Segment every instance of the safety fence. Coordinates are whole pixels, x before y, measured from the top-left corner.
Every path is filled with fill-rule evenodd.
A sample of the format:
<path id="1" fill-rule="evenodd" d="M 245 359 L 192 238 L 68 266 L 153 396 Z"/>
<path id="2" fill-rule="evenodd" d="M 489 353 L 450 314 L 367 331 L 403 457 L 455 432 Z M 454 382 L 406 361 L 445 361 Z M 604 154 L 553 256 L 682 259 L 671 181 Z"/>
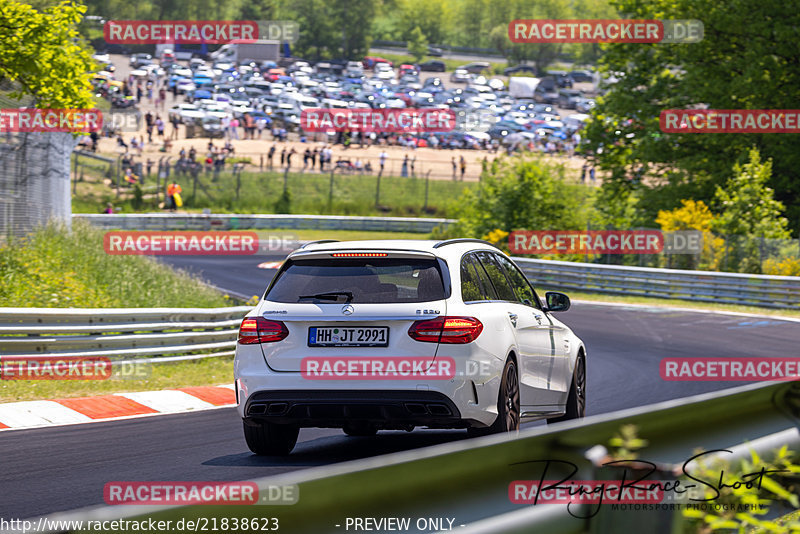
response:
<path id="1" fill-rule="evenodd" d="M 785 309 L 800 309 L 800 277 L 790 276 L 777 276 L 701 271 L 649 268 L 518 258 L 514 259 L 535 286 L 585 292 L 687 300 L 703 302 L 722 303 Z"/>
<path id="2" fill-rule="evenodd" d="M 456 222 L 450 219 L 403 217 L 371 217 L 304 215 L 263 215 L 219 214 L 119 214 L 112 215 L 100 214 L 74 214 L 73 219 L 87 221 L 95 226 L 106 229 L 137 230 L 245 230 L 278 229 L 296 230 L 303 229 L 330 230 L 342 230 L 429 233 L 435 228 Z"/>
<path id="3" fill-rule="evenodd" d="M 240 323 L 251 307 L 242 306 L 216 309 L 188 308 L 117 309 L 35 308 L 0 308 L 0 355 L 5 358 L 29 358 L 37 356 L 72 358 L 104 357 L 115 363 L 146 359 L 151 362 L 167 362 L 233 355 Z"/>

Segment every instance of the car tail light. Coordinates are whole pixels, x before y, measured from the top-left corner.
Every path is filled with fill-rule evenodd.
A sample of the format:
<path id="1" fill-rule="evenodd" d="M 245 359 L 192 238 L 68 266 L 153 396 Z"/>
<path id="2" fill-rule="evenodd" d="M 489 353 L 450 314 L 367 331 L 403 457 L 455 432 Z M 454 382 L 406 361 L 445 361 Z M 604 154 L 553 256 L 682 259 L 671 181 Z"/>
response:
<path id="1" fill-rule="evenodd" d="M 241 324 L 238 335 L 238 343 L 243 344 L 255 344 L 275 342 L 280 341 L 287 337 L 289 332 L 286 326 L 283 322 L 279 321 L 268 320 L 262 317 L 246 317 Z"/>
<path id="2" fill-rule="evenodd" d="M 414 322 L 409 329 L 408 333 L 411 338 L 417 341 L 424 342 L 455 344 L 464 344 L 472 342 L 479 336 L 483 329 L 482 323 L 474 317 L 463 317 L 448 316 Z"/>

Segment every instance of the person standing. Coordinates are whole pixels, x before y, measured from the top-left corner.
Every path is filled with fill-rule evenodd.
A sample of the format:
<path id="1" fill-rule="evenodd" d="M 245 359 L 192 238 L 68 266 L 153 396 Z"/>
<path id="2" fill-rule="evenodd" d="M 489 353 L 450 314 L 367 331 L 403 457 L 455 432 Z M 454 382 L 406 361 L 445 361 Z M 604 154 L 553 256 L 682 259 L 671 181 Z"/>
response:
<path id="1" fill-rule="evenodd" d="M 311 153 L 310 159 L 311 163 L 311 169 L 313 172 L 316 163 L 316 159 L 318 154 L 318 149 L 315 147 Z"/>
<path id="2" fill-rule="evenodd" d="M 303 172 L 305 172 L 308 168 L 309 163 L 311 155 L 311 152 L 309 148 L 306 148 L 303 155 Z"/>
<path id="3" fill-rule="evenodd" d="M 173 115 L 174 116 L 171 118 L 172 128 L 170 139 L 178 140 L 178 133 L 180 124 L 180 120 L 178 116 L 177 115 Z"/>
<path id="4" fill-rule="evenodd" d="M 452 171 L 452 175 L 453 181 L 457 181 L 457 165 L 456 160 L 454 156 L 453 155 L 451 159 Z"/>
<path id="5" fill-rule="evenodd" d="M 415 163 L 417 158 L 415 153 L 414 155 L 410 161 L 410 165 L 411 175 L 412 177 L 416 177 L 415 172 Z"/>
<path id="6" fill-rule="evenodd" d="M 465 180 L 464 179 L 466 167 L 466 161 L 463 155 L 459 157 L 461 158 L 460 159 L 461 181 Z"/>
<path id="7" fill-rule="evenodd" d="M 297 152 L 294 148 L 291 148 L 286 157 L 286 165 L 288 170 L 291 166 L 291 160 L 292 156 Z"/>
<path id="8" fill-rule="evenodd" d="M 151 112 L 149 110 L 145 116 L 146 128 L 146 132 L 148 136 L 148 142 L 152 144 L 152 134 L 154 123 L 154 118 Z"/>
<path id="9" fill-rule="evenodd" d="M 238 128 L 240 124 L 240 121 L 235 116 L 230 122 L 230 126 L 232 137 L 233 138 L 237 140 L 239 140 Z"/>
<path id="10" fill-rule="evenodd" d="M 162 119 L 161 120 L 160 115 L 156 115 L 156 117 L 155 124 L 158 136 L 163 138 L 164 134 L 164 123 Z"/>
<path id="11" fill-rule="evenodd" d="M 177 204 L 175 196 L 176 194 L 179 195 L 182 191 L 182 187 L 173 180 L 167 187 L 167 206 L 173 213 L 177 208 Z"/>
<path id="12" fill-rule="evenodd" d="M 274 143 L 270 148 L 267 155 L 268 166 L 271 170 L 273 167 L 273 157 L 276 150 L 276 146 Z"/>
<path id="13" fill-rule="evenodd" d="M 384 169 L 386 160 L 388 156 L 384 149 L 382 150 L 379 156 L 380 169 L 380 173 L 382 176 Z"/>
<path id="14" fill-rule="evenodd" d="M 286 162 L 286 154 L 287 152 L 285 147 L 283 147 L 281 152 L 280 163 L 281 167 L 283 168 Z"/>
<path id="15" fill-rule="evenodd" d="M 595 168 L 596 167 L 592 166 L 589 171 L 589 177 L 592 184 L 593 186 L 595 183 Z"/>
<path id="16" fill-rule="evenodd" d="M 226 115 L 221 118 L 221 126 L 225 134 L 226 139 L 230 139 L 231 135 L 231 118 Z"/>
<path id="17" fill-rule="evenodd" d="M 401 167 L 401 176 L 404 177 L 408 177 L 408 169 L 409 159 L 407 154 L 406 154 L 403 160 Z"/>

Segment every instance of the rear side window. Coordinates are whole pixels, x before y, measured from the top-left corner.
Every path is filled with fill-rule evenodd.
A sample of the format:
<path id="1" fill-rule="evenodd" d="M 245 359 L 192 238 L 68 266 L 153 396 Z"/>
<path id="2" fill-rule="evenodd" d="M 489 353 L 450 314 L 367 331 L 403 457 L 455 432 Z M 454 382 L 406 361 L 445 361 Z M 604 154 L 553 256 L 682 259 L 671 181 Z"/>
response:
<path id="1" fill-rule="evenodd" d="M 486 271 L 497 294 L 499 300 L 511 301 L 513 302 L 517 300 L 513 289 L 504 272 L 502 266 L 498 263 L 493 254 L 485 252 L 478 252 L 476 254 Z"/>
<path id="2" fill-rule="evenodd" d="M 462 300 L 465 302 L 495 300 L 496 296 L 491 288 L 491 284 L 485 272 L 475 258 L 470 254 L 463 257 L 461 263 L 461 284 Z"/>
<path id="3" fill-rule="evenodd" d="M 268 301 L 286 303 L 311 302 L 325 303 L 338 302 L 367 303 L 408 303 L 435 301 L 446 298 L 442 274 L 435 259 L 398 259 L 394 258 L 336 259 L 321 258 L 314 259 L 290 261 L 288 267 L 281 273 L 265 296 Z"/>
<path id="4" fill-rule="evenodd" d="M 515 265 L 507 258 L 500 255 L 495 255 L 499 262 L 503 265 L 515 291 L 519 301 L 526 304 L 538 307 L 538 301 L 534 292 L 530 284 L 525 277 Z"/>

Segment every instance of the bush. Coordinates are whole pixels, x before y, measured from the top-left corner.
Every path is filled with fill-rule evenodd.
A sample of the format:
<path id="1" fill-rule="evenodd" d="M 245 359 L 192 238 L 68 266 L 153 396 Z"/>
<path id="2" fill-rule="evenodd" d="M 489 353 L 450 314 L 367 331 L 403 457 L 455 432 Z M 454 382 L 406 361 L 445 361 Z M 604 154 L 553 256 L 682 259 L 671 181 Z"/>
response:
<path id="1" fill-rule="evenodd" d="M 481 187 L 464 191 L 453 208 L 459 220 L 444 232 L 449 236 L 482 238 L 490 235 L 497 236 L 499 232 L 510 232 L 516 230 L 577 230 L 586 228 L 586 217 L 589 210 L 585 207 L 590 194 L 587 187 L 565 183 L 564 178 L 565 170 L 563 166 L 548 163 L 539 155 L 523 155 L 510 158 L 500 158 L 494 161 L 483 174 Z"/>
<path id="2" fill-rule="evenodd" d="M 198 278 L 172 268 L 149 257 L 128 255 L 107 255 L 103 247 L 104 231 L 92 227 L 86 222 L 76 221 L 71 232 L 64 227 L 53 224 L 41 228 L 25 238 L 14 240 L 0 248 L 0 306 L 13 307 L 96 307 L 100 308 L 131 307 L 218 307 L 231 305 L 230 299 L 206 285 Z"/>

